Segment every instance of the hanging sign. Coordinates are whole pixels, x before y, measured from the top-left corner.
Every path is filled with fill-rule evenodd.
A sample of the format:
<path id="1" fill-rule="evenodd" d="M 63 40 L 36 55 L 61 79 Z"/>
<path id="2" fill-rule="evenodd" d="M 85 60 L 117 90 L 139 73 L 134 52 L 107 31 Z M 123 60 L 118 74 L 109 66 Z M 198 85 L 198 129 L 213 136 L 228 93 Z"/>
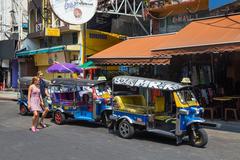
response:
<path id="1" fill-rule="evenodd" d="M 50 3 L 54 13 L 63 21 L 70 24 L 83 24 L 87 22 L 93 17 L 95 13 L 97 8 L 98 0 L 50 0 Z"/>
<path id="2" fill-rule="evenodd" d="M 56 28 L 47 28 L 49 27 L 45 28 L 45 36 L 59 37 L 60 35 L 60 29 Z"/>

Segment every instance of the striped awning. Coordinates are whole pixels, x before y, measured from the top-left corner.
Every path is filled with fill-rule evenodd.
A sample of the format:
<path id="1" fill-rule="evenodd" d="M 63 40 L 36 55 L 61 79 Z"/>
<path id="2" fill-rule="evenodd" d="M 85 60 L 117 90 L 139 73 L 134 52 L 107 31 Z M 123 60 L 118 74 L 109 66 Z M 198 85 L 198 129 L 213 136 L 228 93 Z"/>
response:
<path id="1" fill-rule="evenodd" d="M 63 45 L 59 46 L 56 46 L 47 48 L 43 48 L 35 50 L 29 50 L 16 53 L 16 57 L 21 57 L 33 55 L 40 54 L 48 53 L 52 53 L 62 51 L 65 49 L 65 46 Z"/>

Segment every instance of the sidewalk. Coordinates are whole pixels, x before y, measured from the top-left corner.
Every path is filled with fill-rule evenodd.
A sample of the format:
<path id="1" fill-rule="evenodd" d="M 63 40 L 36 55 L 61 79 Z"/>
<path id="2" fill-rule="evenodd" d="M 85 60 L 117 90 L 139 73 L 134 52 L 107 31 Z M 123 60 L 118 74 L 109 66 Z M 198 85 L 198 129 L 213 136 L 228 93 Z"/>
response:
<path id="1" fill-rule="evenodd" d="M 0 100 L 4 100 L 17 101 L 18 97 L 18 92 L 9 90 L 5 90 L 7 91 L 0 91 Z"/>
<path id="2" fill-rule="evenodd" d="M 240 121 L 226 121 L 220 120 L 208 121 L 207 119 L 207 122 L 214 123 L 220 126 L 220 127 L 215 128 L 209 127 L 205 127 L 207 128 L 215 130 L 225 131 L 237 133 L 240 133 Z"/>

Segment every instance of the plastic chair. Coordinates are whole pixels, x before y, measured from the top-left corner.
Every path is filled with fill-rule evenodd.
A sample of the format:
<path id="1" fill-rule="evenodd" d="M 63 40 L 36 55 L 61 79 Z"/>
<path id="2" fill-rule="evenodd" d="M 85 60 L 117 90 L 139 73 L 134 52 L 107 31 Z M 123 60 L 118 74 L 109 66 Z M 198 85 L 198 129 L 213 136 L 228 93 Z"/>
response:
<path id="1" fill-rule="evenodd" d="M 240 107 L 239 105 L 239 101 L 238 99 L 235 105 L 236 105 L 236 108 L 231 108 L 229 107 L 224 109 L 224 119 L 225 121 L 229 118 L 227 117 L 229 112 L 232 112 L 234 116 L 234 118 L 237 122 L 238 118 L 237 112 Z"/>
<path id="2" fill-rule="evenodd" d="M 237 121 L 238 119 L 237 113 L 237 109 L 235 108 L 225 108 L 225 117 L 224 115 L 225 122 L 227 120 L 227 116 L 229 112 L 233 112 L 235 120 Z"/>
<path id="3" fill-rule="evenodd" d="M 202 98 L 201 103 L 203 106 L 205 111 L 204 112 L 204 118 L 206 114 L 206 113 L 210 113 L 210 119 L 213 120 L 214 118 L 214 113 L 218 114 L 217 113 L 217 109 L 214 107 L 213 103 L 210 102 L 208 106 L 208 108 L 206 102 L 204 98 Z"/>

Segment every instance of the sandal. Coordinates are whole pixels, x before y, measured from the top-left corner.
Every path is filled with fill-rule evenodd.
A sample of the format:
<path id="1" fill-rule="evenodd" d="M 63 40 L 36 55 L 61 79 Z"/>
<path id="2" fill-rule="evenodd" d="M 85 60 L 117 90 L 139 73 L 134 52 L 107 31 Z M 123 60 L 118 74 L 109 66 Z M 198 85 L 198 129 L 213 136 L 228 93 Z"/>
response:
<path id="1" fill-rule="evenodd" d="M 42 128 L 46 128 L 47 126 L 45 123 L 41 122 L 40 123 L 40 124 Z"/>
<path id="2" fill-rule="evenodd" d="M 31 127 L 30 130 L 34 133 L 37 131 L 35 127 Z"/>

